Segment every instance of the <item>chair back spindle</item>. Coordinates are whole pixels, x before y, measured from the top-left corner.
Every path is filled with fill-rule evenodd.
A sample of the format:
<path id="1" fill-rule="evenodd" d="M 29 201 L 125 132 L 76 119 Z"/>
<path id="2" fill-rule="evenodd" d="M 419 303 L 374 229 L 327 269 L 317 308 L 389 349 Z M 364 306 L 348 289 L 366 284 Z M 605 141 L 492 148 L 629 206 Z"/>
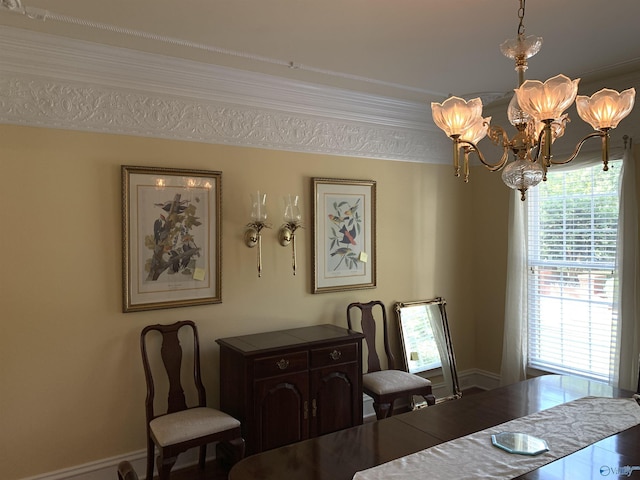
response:
<path id="1" fill-rule="evenodd" d="M 187 320 L 168 325 L 150 325 L 144 328 L 141 334 L 141 346 L 145 375 L 147 383 L 147 397 L 146 402 L 148 417 L 152 419 L 160 415 L 154 411 L 154 404 L 155 388 L 147 347 L 147 335 L 151 332 L 158 332 L 162 338 L 160 350 L 160 355 L 168 380 L 168 388 L 167 409 L 165 413 L 173 413 L 187 409 L 185 389 L 182 383 L 181 373 L 183 364 L 183 351 L 178 332 L 184 327 L 190 330 L 193 337 L 193 386 L 197 392 L 197 406 L 206 406 L 206 395 L 200 372 L 199 345 L 198 332 L 193 321 Z"/>
<path id="2" fill-rule="evenodd" d="M 161 351 L 161 356 L 168 378 L 169 383 L 168 402 L 168 408 L 167 413 L 172 413 L 187 409 L 186 399 L 183 386 L 181 380 L 181 371 L 183 352 L 178 335 L 178 331 L 168 331 L 163 337 Z"/>
<path id="3" fill-rule="evenodd" d="M 376 323 L 374 315 L 374 308 L 378 306 L 382 316 L 383 336 L 384 347 L 387 358 L 388 369 L 395 369 L 395 358 L 390 348 L 386 310 L 384 305 L 381 301 L 375 300 L 367 303 L 353 302 L 347 308 L 347 321 L 349 329 L 353 330 L 352 309 L 357 307 L 361 313 L 361 328 L 362 332 L 365 336 L 365 341 L 367 346 L 368 352 L 367 364 L 368 372 L 374 372 L 382 370 L 379 356 L 376 347 Z"/>

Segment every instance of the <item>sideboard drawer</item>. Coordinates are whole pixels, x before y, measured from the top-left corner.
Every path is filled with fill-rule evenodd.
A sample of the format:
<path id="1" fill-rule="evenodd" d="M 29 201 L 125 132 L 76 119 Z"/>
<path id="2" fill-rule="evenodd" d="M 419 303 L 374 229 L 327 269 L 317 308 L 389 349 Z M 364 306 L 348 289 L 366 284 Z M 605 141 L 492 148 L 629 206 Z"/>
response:
<path id="1" fill-rule="evenodd" d="M 255 379 L 264 378 L 287 373 L 293 373 L 308 370 L 308 352 L 306 351 L 292 353 L 261 358 L 256 359 L 254 363 L 254 375 Z"/>
<path id="2" fill-rule="evenodd" d="M 358 348 L 356 343 L 352 343 L 348 344 L 343 344 L 324 348 L 312 349 L 311 352 L 311 368 L 318 368 L 340 363 L 356 362 L 358 359 Z"/>

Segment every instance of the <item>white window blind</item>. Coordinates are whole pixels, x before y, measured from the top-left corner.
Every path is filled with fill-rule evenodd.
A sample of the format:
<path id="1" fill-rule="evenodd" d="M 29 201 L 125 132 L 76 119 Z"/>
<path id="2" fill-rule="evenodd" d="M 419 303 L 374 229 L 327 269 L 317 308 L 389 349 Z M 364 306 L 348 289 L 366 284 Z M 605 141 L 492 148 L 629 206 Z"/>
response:
<path id="1" fill-rule="evenodd" d="M 614 359 L 617 316 L 613 300 L 618 218 L 620 161 L 610 162 L 609 172 L 603 172 L 601 165 L 563 172 L 549 172 L 547 181 L 527 192 L 528 213 L 528 367 L 552 372 L 579 375 L 598 380 L 608 381 Z"/>

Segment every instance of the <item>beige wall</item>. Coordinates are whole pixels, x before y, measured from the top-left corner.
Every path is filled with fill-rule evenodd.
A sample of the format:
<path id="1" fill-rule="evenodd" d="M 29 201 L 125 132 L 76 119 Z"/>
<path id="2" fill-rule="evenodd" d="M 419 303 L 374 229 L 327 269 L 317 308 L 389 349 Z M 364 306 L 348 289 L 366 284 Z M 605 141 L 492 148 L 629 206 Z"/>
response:
<path id="1" fill-rule="evenodd" d="M 344 309 L 349 302 L 380 299 L 390 307 L 396 301 L 446 297 L 460 371 L 479 366 L 497 372 L 496 340 L 487 341 L 499 328 L 502 299 L 501 269 L 491 267 L 490 255 L 479 261 L 473 252 L 480 237 L 504 236 L 501 214 L 485 216 L 496 231 L 475 230 L 472 218 L 482 212 L 469 201 L 483 182 L 495 181 L 484 171 L 473 175 L 479 186 L 465 185 L 451 176 L 451 167 L 316 155 L 132 137 L 0 125 L 1 175 L 4 184 L 0 191 L 2 270 L 0 297 L 2 332 L 0 336 L 0 449 L 3 453 L 2 478 L 13 480 L 144 449 L 144 383 L 137 338 L 143 325 L 189 318 L 200 326 L 209 404 L 218 404 L 218 351 L 215 338 L 327 322 L 345 326 Z M 121 164 L 210 169 L 223 171 L 223 304 L 121 314 L 121 214 L 120 169 Z M 314 295 L 310 293 L 311 255 L 310 228 L 300 234 L 298 276 L 291 276 L 290 251 L 277 245 L 274 229 L 266 232 L 264 243 L 264 276 L 258 280 L 255 267 L 255 251 L 245 247 L 240 238 L 248 218 L 249 192 L 260 189 L 269 193 L 272 200 L 287 192 L 303 194 L 306 226 L 310 216 L 310 177 L 376 179 L 378 190 L 378 284 L 377 289 Z M 486 312 L 491 329 L 479 328 L 482 361 L 477 354 L 474 268 L 487 268 L 490 282 L 495 301 L 487 299 Z M 501 193 L 489 201 L 502 202 Z"/>
<path id="2" fill-rule="evenodd" d="M 473 266 L 473 285 L 470 293 L 474 307 L 474 317 L 476 332 L 476 354 L 474 368 L 499 373 L 502 353 L 506 280 L 509 198 L 513 192 L 502 184 L 501 172 L 489 172 L 479 167 L 472 174 L 469 185 L 473 190 L 473 200 L 471 204 L 473 223 L 473 235 L 469 240 L 469 247 L 472 252 Z"/>

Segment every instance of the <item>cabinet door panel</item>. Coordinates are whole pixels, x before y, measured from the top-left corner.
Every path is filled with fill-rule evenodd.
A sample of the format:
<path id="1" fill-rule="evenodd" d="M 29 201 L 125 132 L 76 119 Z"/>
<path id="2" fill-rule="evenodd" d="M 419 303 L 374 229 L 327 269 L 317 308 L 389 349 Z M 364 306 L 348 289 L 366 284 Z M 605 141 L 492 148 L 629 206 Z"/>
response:
<path id="1" fill-rule="evenodd" d="M 362 397 L 359 391 L 357 379 L 359 374 L 358 365 L 354 363 L 320 369 L 312 371 L 311 400 L 311 436 L 321 435 L 353 426 L 361 423 L 362 409 L 357 407 L 362 403 Z"/>
<path id="2" fill-rule="evenodd" d="M 255 425 L 257 431 L 256 440 L 260 443 L 256 447 L 250 446 L 250 451 L 263 451 L 303 440 L 308 438 L 308 387 L 309 379 L 307 371 L 301 373 L 277 377 L 256 382 Z"/>

